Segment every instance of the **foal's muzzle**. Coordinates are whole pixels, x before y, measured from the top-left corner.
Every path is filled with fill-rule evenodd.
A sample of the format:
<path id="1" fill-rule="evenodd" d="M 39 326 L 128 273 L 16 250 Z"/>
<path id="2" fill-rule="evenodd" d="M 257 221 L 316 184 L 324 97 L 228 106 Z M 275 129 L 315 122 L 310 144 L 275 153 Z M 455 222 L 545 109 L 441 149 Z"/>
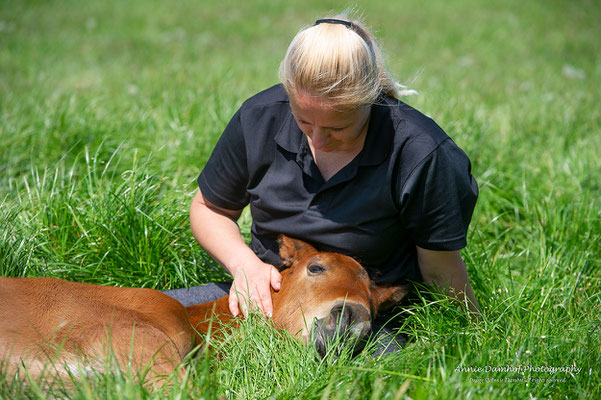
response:
<path id="1" fill-rule="evenodd" d="M 315 322 L 312 333 L 312 340 L 320 356 L 323 357 L 327 354 L 329 348 L 333 345 L 339 344 L 352 346 L 353 356 L 361 351 L 365 344 L 365 339 L 371 331 L 371 314 L 363 305 L 355 303 L 346 302 L 338 304 L 333 307 L 325 318 L 320 319 Z"/>

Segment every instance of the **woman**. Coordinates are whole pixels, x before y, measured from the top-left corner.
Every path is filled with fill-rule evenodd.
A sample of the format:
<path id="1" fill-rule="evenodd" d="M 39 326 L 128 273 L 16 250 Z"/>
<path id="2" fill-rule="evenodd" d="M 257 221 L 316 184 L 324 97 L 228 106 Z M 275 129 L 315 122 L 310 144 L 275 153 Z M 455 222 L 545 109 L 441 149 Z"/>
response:
<path id="1" fill-rule="evenodd" d="M 466 233 L 477 197 L 477 185 L 470 173 L 470 160 L 432 120 L 398 100 L 397 86 L 385 69 L 377 42 L 369 31 L 359 22 L 339 17 L 321 20 L 299 32 L 292 42 L 280 67 L 281 83 L 248 99 L 230 121 L 198 179 L 199 189 L 192 203 L 190 213 L 192 232 L 202 247 L 234 277 L 230 292 L 230 309 L 233 314 L 246 313 L 247 300 L 268 315 L 272 312 L 270 289 L 279 290 L 281 281 L 276 236 L 281 233 L 310 242 L 320 250 L 340 252 L 354 257 L 364 265 L 372 279 L 380 284 L 405 281 L 434 283 L 463 302 L 467 296 L 469 307 L 476 313 L 477 306 L 459 250 L 466 246 Z M 247 246 L 241 236 L 236 221 L 248 203 L 253 217 L 251 245 Z"/>

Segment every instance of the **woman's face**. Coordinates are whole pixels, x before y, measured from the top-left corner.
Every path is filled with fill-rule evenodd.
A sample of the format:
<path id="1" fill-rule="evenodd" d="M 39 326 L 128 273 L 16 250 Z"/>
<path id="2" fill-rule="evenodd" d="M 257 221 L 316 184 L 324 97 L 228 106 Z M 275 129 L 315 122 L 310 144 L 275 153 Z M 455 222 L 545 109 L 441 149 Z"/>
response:
<path id="1" fill-rule="evenodd" d="M 366 106 L 350 111 L 336 111 L 327 99 L 317 98 L 307 94 L 298 93 L 290 97 L 290 104 L 293 116 L 302 132 L 307 136 L 309 143 L 313 150 L 325 152 L 349 152 L 362 149 L 368 125 L 371 107 Z"/>

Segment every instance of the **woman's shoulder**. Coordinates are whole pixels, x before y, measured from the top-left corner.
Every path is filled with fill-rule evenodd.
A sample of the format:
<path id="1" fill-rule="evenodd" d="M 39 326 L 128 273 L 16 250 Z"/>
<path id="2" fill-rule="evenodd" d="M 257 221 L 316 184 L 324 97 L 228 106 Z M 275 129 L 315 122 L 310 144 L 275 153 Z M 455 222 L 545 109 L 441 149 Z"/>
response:
<path id="1" fill-rule="evenodd" d="M 429 159 L 443 154 L 447 155 L 452 154 L 454 159 L 468 159 L 465 154 L 452 139 L 433 119 L 416 109 L 400 100 L 393 98 L 387 98 L 382 104 L 386 109 L 394 127 L 393 140 L 393 154 L 411 169 Z"/>
<path id="2" fill-rule="evenodd" d="M 443 151 L 447 149 L 455 148 L 461 150 L 453 140 L 438 124 L 435 120 L 413 107 L 400 100 L 390 97 L 386 97 L 381 103 L 387 110 L 388 115 L 394 128 L 393 139 L 393 146 L 395 150 L 407 160 L 413 160 L 417 163 L 436 152 Z"/>
<path id="3" fill-rule="evenodd" d="M 246 136 L 251 136 L 253 141 L 258 143 L 273 140 L 284 124 L 289 123 L 291 114 L 288 97 L 281 84 L 279 84 L 262 91 L 254 95 L 244 102 L 238 111 L 236 117 L 241 131 Z"/>
<path id="4" fill-rule="evenodd" d="M 277 84 L 254 95 L 246 100 L 243 104 L 241 108 L 242 111 L 249 111 L 258 108 L 268 108 L 274 106 L 282 105 L 289 108 L 289 98 L 282 84 Z"/>
<path id="5" fill-rule="evenodd" d="M 395 142 L 407 144 L 409 142 L 414 142 L 419 143 L 423 146 L 427 146 L 436 147 L 449 138 L 447 134 L 433 119 L 406 103 L 398 99 L 390 97 L 387 97 L 380 103 L 389 110 L 389 114 L 395 128 Z"/>

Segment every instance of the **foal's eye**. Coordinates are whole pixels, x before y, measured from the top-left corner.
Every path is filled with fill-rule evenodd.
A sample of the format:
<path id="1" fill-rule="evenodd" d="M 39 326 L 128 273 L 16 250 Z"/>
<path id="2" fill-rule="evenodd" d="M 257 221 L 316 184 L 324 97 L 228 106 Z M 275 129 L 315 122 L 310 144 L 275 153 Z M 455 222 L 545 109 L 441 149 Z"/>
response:
<path id="1" fill-rule="evenodd" d="M 311 264 L 308 268 L 308 272 L 313 275 L 315 275 L 323 273 L 325 270 L 326 269 L 322 266 L 318 264 Z"/>

